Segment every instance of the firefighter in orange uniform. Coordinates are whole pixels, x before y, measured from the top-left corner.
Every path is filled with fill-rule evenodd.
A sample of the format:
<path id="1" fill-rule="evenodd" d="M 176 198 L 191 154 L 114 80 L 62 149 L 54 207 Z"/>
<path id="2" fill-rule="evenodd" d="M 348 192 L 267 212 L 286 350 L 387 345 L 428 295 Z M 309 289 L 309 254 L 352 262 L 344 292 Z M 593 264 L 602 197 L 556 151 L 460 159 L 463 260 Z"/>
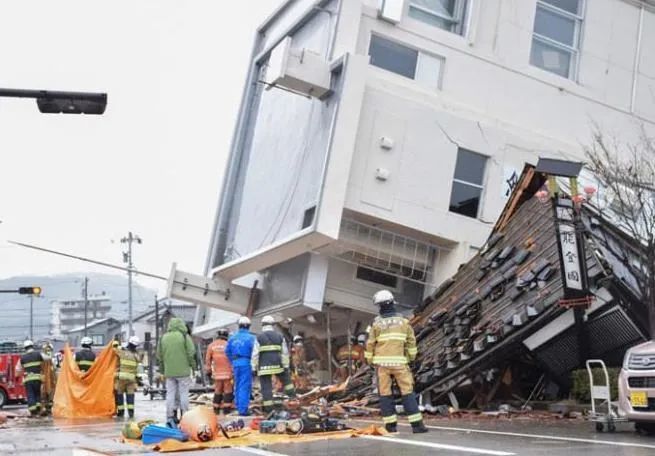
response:
<path id="1" fill-rule="evenodd" d="M 231 411 L 233 404 L 233 375 L 231 363 L 225 353 L 229 334 L 227 329 L 220 329 L 217 333 L 217 339 L 209 345 L 206 353 L 205 362 L 205 367 L 207 375 L 213 379 L 215 392 L 213 400 L 213 405 L 216 415 L 220 415 L 221 409 L 226 414 Z"/>
<path id="2" fill-rule="evenodd" d="M 352 337 L 351 340 L 350 351 L 348 344 L 342 346 L 337 350 L 336 357 L 338 365 L 336 372 L 336 381 L 343 382 L 349 377 L 348 364 L 351 363 L 351 375 L 357 371 L 365 362 L 365 358 L 364 354 L 365 350 L 363 344 L 365 336 L 356 338 Z"/>
<path id="3" fill-rule="evenodd" d="M 310 373 L 306 357 L 306 351 L 304 345 L 304 338 L 300 335 L 293 336 L 293 344 L 291 348 L 291 378 L 297 391 L 307 391 L 310 387 L 310 382 L 309 375 Z"/>

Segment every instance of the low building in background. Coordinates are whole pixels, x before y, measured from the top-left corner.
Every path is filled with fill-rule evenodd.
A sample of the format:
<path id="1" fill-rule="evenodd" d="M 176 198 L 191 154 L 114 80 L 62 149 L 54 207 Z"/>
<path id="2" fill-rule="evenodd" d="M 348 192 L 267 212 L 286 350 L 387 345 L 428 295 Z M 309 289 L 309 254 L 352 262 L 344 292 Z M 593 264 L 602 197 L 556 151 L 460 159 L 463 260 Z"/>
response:
<path id="1" fill-rule="evenodd" d="M 65 334 L 76 328 L 84 325 L 85 321 L 90 322 L 107 318 L 112 310 L 111 297 L 105 294 L 89 296 L 87 300 L 82 297 L 78 297 L 67 299 L 59 299 L 52 302 L 51 336 L 56 337 Z"/>
<path id="2" fill-rule="evenodd" d="M 116 319 L 110 317 L 90 322 L 86 327 L 86 335 L 84 325 L 72 329 L 66 332 L 65 334 L 71 347 L 80 347 L 80 341 L 85 335 L 91 338 L 94 346 L 99 347 L 105 346 L 111 340 L 118 336 L 119 338 L 121 335 L 122 323 Z"/>
<path id="3" fill-rule="evenodd" d="M 161 336 L 166 330 L 170 319 L 174 317 L 181 318 L 190 329 L 192 329 L 196 310 L 196 305 L 171 299 L 161 299 L 159 302 L 159 335 Z M 134 318 L 133 325 L 134 334 L 143 342 L 146 340 L 146 333 L 150 333 L 150 337 L 154 340 L 156 332 L 157 313 L 153 305 L 147 310 Z M 126 340 L 128 330 L 128 326 L 127 322 L 123 322 L 122 333 L 124 341 Z"/>

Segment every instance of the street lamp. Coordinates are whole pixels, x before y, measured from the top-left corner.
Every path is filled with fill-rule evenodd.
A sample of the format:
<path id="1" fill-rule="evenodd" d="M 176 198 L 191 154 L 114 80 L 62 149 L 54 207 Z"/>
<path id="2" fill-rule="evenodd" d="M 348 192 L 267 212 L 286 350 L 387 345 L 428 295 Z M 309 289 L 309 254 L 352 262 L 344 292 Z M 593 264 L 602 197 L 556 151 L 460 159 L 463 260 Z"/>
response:
<path id="1" fill-rule="evenodd" d="M 0 88 L 0 97 L 17 98 L 31 98 L 36 99 L 38 108 L 41 113 L 52 113 L 101 115 L 105 112 L 107 101 L 107 93 L 101 93 L 60 91 L 34 90 L 12 89 Z"/>

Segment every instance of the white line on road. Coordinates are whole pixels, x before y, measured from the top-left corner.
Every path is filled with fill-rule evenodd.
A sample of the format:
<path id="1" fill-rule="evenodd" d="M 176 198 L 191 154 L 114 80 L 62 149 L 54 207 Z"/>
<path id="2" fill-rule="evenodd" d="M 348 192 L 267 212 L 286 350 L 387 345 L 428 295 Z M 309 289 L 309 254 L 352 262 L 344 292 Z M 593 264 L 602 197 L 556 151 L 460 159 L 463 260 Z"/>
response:
<path id="1" fill-rule="evenodd" d="M 467 447 L 435 443 L 416 440 L 412 440 L 393 437 L 365 436 L 360 436 L 360 438 L 379 441 L 381 440 L 386 442 L 407 445 L 416 446 L 455 451 L 465 452 L 468 454 L 475 454 L 495 456 L 511 456 L 516 454 L 502 451 L 488 450 L 479 448 Z"/>
<path id="2" fill-rule="evenodd" d="M 604 445 L 624 447 L 629 447 L 655 449 L 655 445 L 626 442 L 621 442 L 602 440 L 578 438 L 574 437 L 562 437 L 558 436 L 510 432 L 496 431 L 454 427 L 427 425 L 429 429 L 445 430 L 461 432 L 515 437 L 558 441 L 595 444 Z M 374 421 L 362 420 L 356 420 L 361 422 L 374 423 Z M 409 424 L 399 422 L 398 425 L 409 426 Z"/>
<path id="3" fill-rule="evenodd" d="M 234 448 L 240 451 L 257 455 L 262 456 L 288 456 L 281 453 L 278 453 L 260 449 L 248 447 L 237 447 L 239 448 Z"/>
<path id="4" fill-rule="evenodd" d="M 578 438 L 574 437 L 563 437 L 548 435 L 495 431 L 481 430 L 476 430 L 461 428 L 434 426 L 431 425 L 426 427 L 433 429 L 450 430 L 464 432 L 471 432 L 483 434 L 502 435 L 506 436 L 526 438 L 548 440 L 571 442 L 596 444 L 605 445 L 625 447 L 633 447 L 655 449 L 655 445 L 625 442 L 621 442 L 602 440 Z"/>

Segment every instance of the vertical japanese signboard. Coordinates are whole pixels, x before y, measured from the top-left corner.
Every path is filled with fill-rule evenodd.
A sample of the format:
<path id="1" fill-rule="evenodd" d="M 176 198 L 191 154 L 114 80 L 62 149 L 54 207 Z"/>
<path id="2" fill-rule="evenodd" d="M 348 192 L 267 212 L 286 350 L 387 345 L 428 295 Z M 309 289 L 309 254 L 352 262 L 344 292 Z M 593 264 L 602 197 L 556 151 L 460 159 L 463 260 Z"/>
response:
<path id="1" fill-rule="evenodd" d="M 556 218 L 559 247 L 561 258 L 562 271 L 565 287 L 565 294 L 567 298 L 572 298 L 587 295 L 584 259 L 580 243 L 582 242 L 577 233 L 575 216 L 572 201 L 567 199 L 557 199 L 555 205 Z"/>

